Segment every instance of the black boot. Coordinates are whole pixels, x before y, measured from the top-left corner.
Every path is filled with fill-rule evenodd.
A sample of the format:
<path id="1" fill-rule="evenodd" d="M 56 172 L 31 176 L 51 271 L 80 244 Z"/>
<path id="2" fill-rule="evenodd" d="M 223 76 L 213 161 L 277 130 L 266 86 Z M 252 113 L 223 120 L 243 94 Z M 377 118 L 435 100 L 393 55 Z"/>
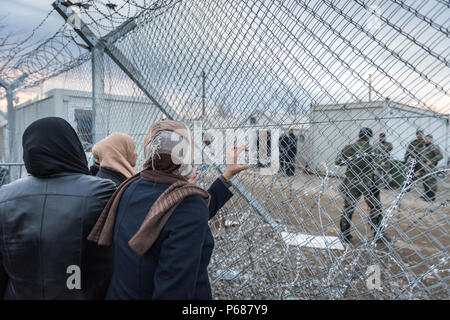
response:
<path id="1" fill-rule="evenodd" d="M 436 198 L 436 196 L 434 192 L 433 191 L 429 191 L 425 194 L 424 199 L 425 201 L 430 202 L 434 202 Z"/>
<path id="2" fill-rule="evenodd" d="M 350 244 L 353 237 L 350 233 L 350 229 L 351 227 L 345 216 L 341 216 L 340 225 L 340 231 L 341 231 L 340 235 L 341 241 L 346 243 Z"/>
<path id="3" fill-rule="evenodd" d="M 351 232 L 347 231 L 345 232 L 341 232 L 340 237 L 342 242 L 344 242 L 348 244 L 351 244 L 351 239 L 352 241 L 353 237 L 350 233 Z"/>

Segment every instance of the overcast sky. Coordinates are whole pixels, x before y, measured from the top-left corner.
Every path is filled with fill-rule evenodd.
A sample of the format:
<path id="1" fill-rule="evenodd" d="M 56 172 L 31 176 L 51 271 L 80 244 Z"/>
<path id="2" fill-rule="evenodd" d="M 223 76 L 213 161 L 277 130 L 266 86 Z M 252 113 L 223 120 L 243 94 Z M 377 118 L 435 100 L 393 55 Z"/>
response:
<path id="1" fill-rule="evenodd" d="M 27 36 L 42 20 L 52 8 L 51 4 L 54 1 L 48 0 L 0 0 L 0 16 L 2 20 L 0 24 L 6 25 L 8 30 L 20 37 Z M 52 25 L 60 24 L 61 18 L 55 14 L 48 18 L 50 23 L 45 24 L 38 34 L 40 36 L 45 36 L 45 34 L 55 31 Z"/>
<path id="2" fill-rule="evenodd" d="M 213 26 L 200 25 L 206 31 L 217 27 L 217 32 L 212 32 L 201 35 L 201 40 L 207 39 L 209 48 L 212 44 L 228 49 L 234 48 L 232 44 L 227 47 L 225 42 L 236 36 L 247 45 L 237 56 L 235 61 L 227 60 L 224 64 L 223 77 L 216 73 L 216 85 L 225 87 L 229 84 L 227 63 L 241 65 L 244 71 L 245 64 L 258 64 L 261 71 L 258 76 L 271 76 L 284 87 L 292 88 L 301 86 L 312 96 L 328 95 L 345 100 L 351 98 L 357 89 L 365 87 L 362 81 L 354 78 L 347 67 L 340 63 L 346 60 L 356 72 L 366 79 L 368 72 L 374 72 L 374 88 L 379 90 L 382 94 L 393 98 L 407 96 L 404 91 L 391 84 L 383 74 L 370 69 L 368 62 L 354 53 L 350 47 L 336 40 L 336 36 L 328 31 L 292 1 L 285 1 L 287 7 L 284 13 L 277 8 L 282 1 L 270 0 L 266 3 L 276 4 L 270 14 L 265 14 L 256 30 L 251 29 L 247 35 L 240 35 L 238 30 L 229 30 L 219 25 L 225 21 L 215 20 Z M 415 73 L 406 69 L 403 63 L 391 57 L 376 45 L 363 47 L 362 43 L 368 41 L 344 20 L 337 21 L 336 14 L 332 12 L 324 5 L 317 5 L 315 0 L 304 1 L 329 22 L 356 46 L 360 45 L 364 53 L 382 66 L 381 69 L 391 74 L 391 78 L 398 80 L 420 98 L 426 100 L 431 104 L 438 103 L 440 108 L 449 109 L 449 98 L 437 93 L 432 84 L 428 84 Z M 1 24 L 7 27 L 1 32 L 10 32 L 20 40 L 26 37 L 52 9 L 52 0 L 0 0 Z M 383 43 L 387 43 L 407 61 L 420 61 L 419 69 L 436 82 L 448 88 L 449 80 L 448 67 L 441 70 L 443 66 L 429 57 L 420 58 L 423 51 L 412 47 L 406 42 L 391 42 L 392 29 L 387 26 L 385 36 L 381 33 L 379 37 Z M 410 17 L 409 13 L 393 4 L 381 6 L 382 14 L 390 16 L 394 24 L 398 25 L 424 43 L 432 46 L 437 53 L 448 59 L 449 51 L 445 41 L 432 41 L 437 33 L 433 30 L 416 34 L 416 19 L 407 24 L 403 23 L 402 15 Z M 149 44 L 146 48 L 139 46 L 138 51 L 133 56 L 147 56 L 147 59 L 139 61 L 142 69 L 153 63 L 160 68 L 165 65 L 177 69 L 177 55 L 173 53 L 170 58 L 162 54 L 164 60 L 158 61 L 159 55 L 150 51 L 155 47 Z M 182 34 L 182 19 L 178 17 L 169 31 L 173 31 L 172 42 L 177 42 L 180 49 L 185 39 L 187 48 L 199 43 L 198 39 L 189 40 L 189 36 L 200 36 L 196 34 Z M 32 39 L 37 41 L 53 33 L 62 23 L 62 19 L 57 13 L 53 13 L 48 20 L 36 33 Z M 423 6 L 421 11 L 435 17 L 434 22 L 448 26 L 449 17 L 436 12 L 436 2 L 430 1 Z M 311 40 L 311 36 L 303 31 L 308 28 L 319 35 L 332 50 L 339 53 L 339 59 L 330 56 L 321 44 Z M 333 1 L 347 9 L 347 13 L 362 20 L 368 13 L 356 5 L 360 12 L 352 12 L 352 6 L 345 6 L 346 1 Z M 294 19 L 285 12 L 295 12 L 299 10 L 298 16 L 306 25 L 296 24 Z M 321 57 L 320 62 L 330 69 L 326 70 L 316 61 L 312 61 L 310 56 Z M 195 58 L 200 66 L 204 58 L 196 53 Z M 281 28 L 282 23 L 295 37 L 291 37 Z M 249 27 L 246 15 L 242 25 L 242 29 Z M 225 32 L 230 36 L 219 39 L 217 35 Z M 234 16 L 227 17 L 239 24 L 240 20 Z M 300 89 L 298 99 L 303 99 L 304 92 Z M 194 23 L 188 17 L 184 24 L 188 25 Z M 223 5 L 225 17 L 229 8 Z M 170 44 L 166 36 L 162 43 Z M 312 78 L 318 79 L 316 83 L 310 84 Z M 333 77 L 336 73 L 339 77 L 338 82 Z M 268 91 L 263 85 L 259 84 L 263 91 Z M 186 6 L 183 12 L 189 11 L 190 7 Z M 344 93 L 346 88 L 351 88 L 350 92 Z M 271 23 L 278 18 L 279 24 Z M 316 91 L 323 86 L 322 93 Z M 239 72 L 235 72 L 234 76 L 239 77 Z M 397 35 L 399 41 L 405 39 Z M 197 52 L 203 52 L 200 46 Z M 219 84 L 222 77 L 224 84 Z M 380 0 L 381 5 L 387 3 Z M 257 88 L 249 88 L 255 92 Z M 252 47 L 253 51 L 245 50 Z M 312 51 L 305 55 L 306 50 Z M 129 49 L 134 50 L 130 44 Z M 361 94 L 365 95 L 366 89 Z M 179 85 L 185 85 L 185 81 Z M 216 16 L 221 12 L 217 11 Z"/>

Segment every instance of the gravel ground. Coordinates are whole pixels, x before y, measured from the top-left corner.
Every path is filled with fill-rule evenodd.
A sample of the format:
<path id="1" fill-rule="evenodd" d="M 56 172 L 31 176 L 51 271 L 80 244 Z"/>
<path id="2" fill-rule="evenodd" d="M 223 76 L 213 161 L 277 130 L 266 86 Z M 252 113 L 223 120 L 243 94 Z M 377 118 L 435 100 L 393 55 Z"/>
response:
<path id="1" fill-rule="evenodd" d="M 343 203 L 338 190 L 339 179 L 331 178 L 323 185 L 324 177 L 297 172 L 295 176 L 287 178 L 280 175 L 263 177 L 249 173 L 241 177 L 240 181 L 281 227 L 277 232 L 237 193 L 210 223 L 216 244 L 209 268 L 214 299 L 449 299 L 450 268 L 448 263 L 449 231 L 449 191 L 448 176 L 439 186 L 437 201 L 431 204 L 419 199 L 421 186 L 405 195 L 399 207 L 393 211 L 386 230 L 393 241 L 389 244 L 371 245 L 372 234 L 368 221 L 368 208 L 362 199 L 353 216 L 353 242 L 343 250 L 287 245 L 280 235 L 280 231 L 323 236 L 338 236 L 339 219 Z M 380 266 L 380 288 L 368 289 L 367 281 L 371 275 L 369 266 Z M 381 195 L 385 213 L 400 191 L 383 189 Z M 208 174 L 207 182 L 211 182 L 214 175 Z"/>

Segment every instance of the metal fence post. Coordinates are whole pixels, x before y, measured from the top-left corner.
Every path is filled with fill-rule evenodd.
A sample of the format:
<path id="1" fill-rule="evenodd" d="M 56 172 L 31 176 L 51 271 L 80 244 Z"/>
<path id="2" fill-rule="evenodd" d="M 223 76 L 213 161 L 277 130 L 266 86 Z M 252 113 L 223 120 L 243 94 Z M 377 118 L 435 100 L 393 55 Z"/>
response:
<path id="1" fill-rule="evenodd" d="M 101 46 L 108 55 L 132 81 L 136 84 L 155 106 L 159 108 L 170 119 L 182 121 L 182 117 L 170 106 L 164 98 L 160 96 L 156 90 L 146 81 L 140 70 L 136 69 L 132 63 L 113 43 L 122 35 L 126 34 L 135 28 L 136 24 L 135 20 L 128 20 L 105 36 L 98 38 L 80 18 L 80 23 L 79 28 L 75 29 L 78 34 L 94 51 L 95 57 L 95 48 Z M 233 185 L 248 202 L 248 203 L 276 232 L 279 231 L 279 224 L 272 218 L 270 214 L 252 195 L 236 178 L 233 178 Z M 59 1 L 54 1 L 53 6 L 60 15 L 67 21 L 68 15 L 67 8 Z M 217 168 L 219 172 L 223 173 L 225 166 L 223 165 Z"/>
<path id="2" fill-rule="evenodd" d="M 11 83 L 7 83 L 4 79 L 0 78 L 0 86 L 4 87 L 6 91 L 7 107 L 7 119 L 8 123 L 7 125 L 8 131 L 7 129 L 8 139 L 8 147 L 7 158 L 9 162 L 15 162 L 17 157 L 17 151 L 16 153 L 17 148 L 15 148 L 15 136 L 16 118 L 14 106 L 14 92 L 19 86 L 27 76 L 27 74 L 23 74 Z"/>
<path id="3" fill-rule="evenodd" d="M 94 144 L 108 135 L 107 123 L 108 119 L 107 105 L 106 105 L 104 97 L 104 47 L 100 43 L 93 48 L 91 60 L 92 62 L 92 100 L 93 122 L 93 144 Z"/>

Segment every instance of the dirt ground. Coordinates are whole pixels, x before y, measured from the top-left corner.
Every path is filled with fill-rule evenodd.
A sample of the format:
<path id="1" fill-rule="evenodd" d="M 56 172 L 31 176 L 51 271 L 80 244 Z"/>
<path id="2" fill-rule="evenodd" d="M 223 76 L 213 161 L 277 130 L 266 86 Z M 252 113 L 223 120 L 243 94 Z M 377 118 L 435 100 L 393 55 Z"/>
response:
<path id="1" fill-rule="evenodd" d="M 406 194 L 387 220 L 386 232 L 393 239 L 390 244 L 371 245 L 373 235 L 369 223 L 367 206 L 361 198 L 353 216 L 353 242 L 342 250 L 303 247 L 288 245 L 281 239 L 279 231 L 275 231 L 242 196 L 236 195 L 211 222 L 211 228 L 215 237 L 216 245 L 210 268 L 210 275 L 215 299 L 222 299 L 449 299 L 450 268 L 448 263 L 450 199 L 449 184 L 450 176 L 440 177 L 437 198 L 433 204 L 421 200 L 422 185 L 415 186 L 412 191 Z M 279 174 L 265 177 L 249 172 L 239 180 L 250 191 L 252 196 L 280 226 L 280 231 L 322 236 L 338 236 L 340 213 L 344 204 L 339 189 L 340 179 L 332 177 L 325 181 L 324 177 L 297 171 L 294 177 L 286 177 Z M 380 266 L 381 273 L 381 288 L 369 290 L 367 284 L 367 272 L 372 265 Z M 380 195 L 385 216 L 399 194 L 400 189 L 382 189 Z M 212 181 L 213 175 L 209 175 L 207 180 Z"/>

